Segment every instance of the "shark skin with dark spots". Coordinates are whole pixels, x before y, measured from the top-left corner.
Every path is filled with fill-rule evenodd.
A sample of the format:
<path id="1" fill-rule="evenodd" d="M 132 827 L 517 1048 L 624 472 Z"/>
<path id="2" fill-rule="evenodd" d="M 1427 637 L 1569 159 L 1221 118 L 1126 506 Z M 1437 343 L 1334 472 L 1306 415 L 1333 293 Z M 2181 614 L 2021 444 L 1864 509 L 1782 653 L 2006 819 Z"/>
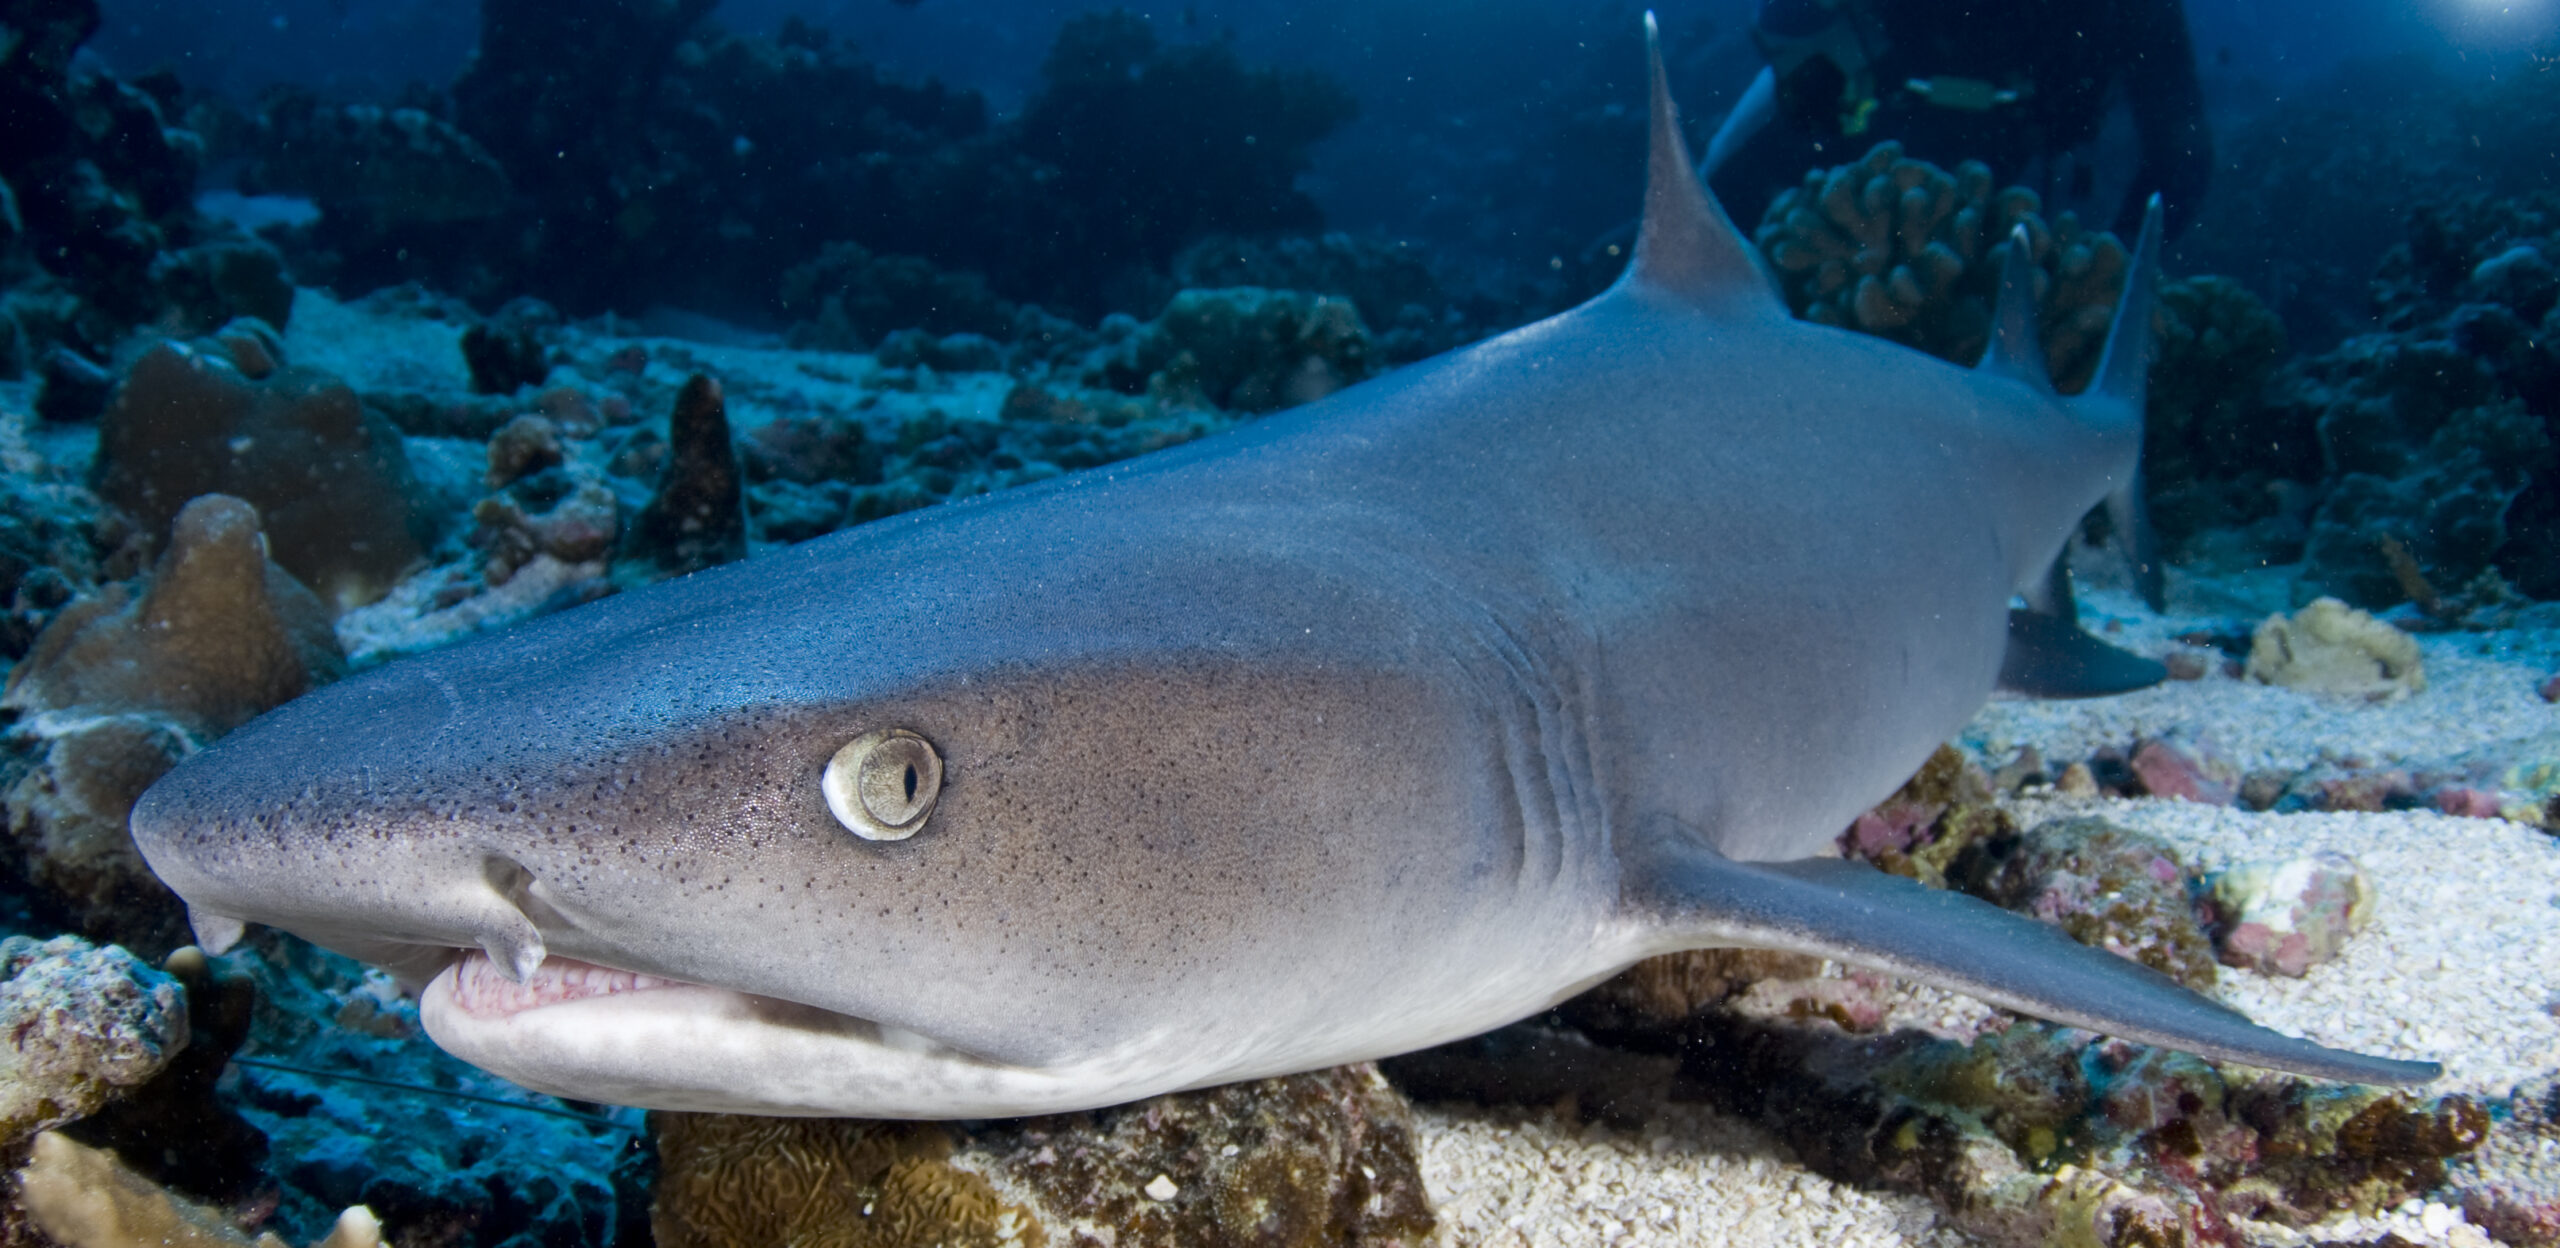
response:
<path id="1" fill-rule="evenodd" d="M 1577 309 L 1215 438 L 1032 488 L 909 514 L 611 599 L 340 682 L 287 705 L 186 761 L 144 795 L 132 819 L 141 850 L 216 949 L 262 922 L 391 969 L 421 989 L 427 1031 L 450 1052 L 530 1087 L 587 1100 L 689 1110 L 943 1119 L 1060 1111 L 1399 1053 L 1529 1016 L 1652 954 L 1713 945 L 1799 950 L 1958 990 L 2025 1013 L 2208 1056 L 2343 1081 L 2418 1083 L 2436 1066 L 2337 1051 L 2275 1033 L 2140 966 L 1988 905 L 1824 856 L 1836 833 L 1960 729 L 2006 671 L 2048 692 L 2090 693 L 2155 677 L 2072 628 L 2011 626 L 2012 597 L 2049 598 L 2050 571 L 2082 514 L 2135 479 L 2155 227 L 2147 232 L 2093 393 L 2061 400 L 2040 372 L 2027 265 L 2013 246 L 1995 350 L 1977 370 L 1787 316 L 1746 243 L 1691 175 L 1655 54 L 1648 201 L 1633 265 L 1614 288 Z"/>

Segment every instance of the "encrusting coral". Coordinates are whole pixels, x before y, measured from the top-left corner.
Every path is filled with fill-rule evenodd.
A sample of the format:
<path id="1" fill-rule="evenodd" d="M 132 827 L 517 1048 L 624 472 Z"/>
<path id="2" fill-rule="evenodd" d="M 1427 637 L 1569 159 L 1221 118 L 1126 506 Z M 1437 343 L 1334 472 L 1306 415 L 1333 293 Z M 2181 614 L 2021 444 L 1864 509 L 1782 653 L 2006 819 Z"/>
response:
<path id="1" fill-rule="evenodd" d="M 1369 1065 L 1360 1065 L 1172 1095 L 1087 1113 L 966 1125 L 653 1113 L 662 1168 L 652 1223 L 659 1248 L 758 1248 L 782 1242 L 817 1248 L 955 1248 L 1114 1243 L 1126 1248 L 1181 1248 L 1202 1244 L 1256 1244 L 1282 1247 L 1419 1245 L 1433 1230 L 1404 1102 Z"/>
<path id="2" fill-rule="evenodd" d="M 2039 196 L 2020 186 L 1995 190 L 1989 169 L 1977 162 L 1962 163 L 1952 174 L 1928 162 L 1904 157 L 1899 143 L 1886 142 L 1851 164 L 1809 172 L 1803 185 L 1778 195 L 1754 234 L 1777 273 L 1791 308 L 1808 320 L 1866 331 L 1969 366 L 1986 350 L 1999 286 L 1998 252 L 2015 228 L 2025 227 L 2036 268 L 2037 304 L 2049 375 L 2065 393 L 2084 386 L 2096 363 L 2130 257 L 2122 244 L 2109 233 L 2085 231 L 2071 213 L 2043 222 Z"/>
<path id="3" fill-rule="evenodd" d="M 112 1153 L 84 1146 L 55 1131 L 36 1137 L 32 1158 L 17 1174 L 18 1200 L 26 1215 L 52 1241 L 66 1248 L 286 1248 L 284 1241 L 270 1233 L 251 1237 L 240 1230 L 218 1211 L 175 1196 L 122 1164 Z M 332 1232 L 312 1248 L 379 1248 L 384 1242 L 381 1225 L 368 1208 L 355 1205 L 341 1214 Z"/>

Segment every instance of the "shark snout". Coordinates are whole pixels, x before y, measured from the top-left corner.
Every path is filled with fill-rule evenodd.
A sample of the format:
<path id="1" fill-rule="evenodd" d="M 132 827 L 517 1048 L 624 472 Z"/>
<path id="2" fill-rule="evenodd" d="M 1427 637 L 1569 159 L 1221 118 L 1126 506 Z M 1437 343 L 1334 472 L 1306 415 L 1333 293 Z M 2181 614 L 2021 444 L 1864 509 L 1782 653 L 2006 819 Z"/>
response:
<path id="1" fill-rule="evenodd" d="M 251 923 L 273 926 L 409 977 L 429 977 L 463 949 L 482 949 L 499 969 L 520 979 L 542 964 L 548 943 L 533 914 L 543 909 L 533 895 L 533 875 L 508 847 L 460 822 L 422 811 L 390 809 L 370 796 L 313 781 L 267 789 L 244 783 L 237 768 L 201 768 L 191 759 L 144 793 L 131 814 L 130 831 L 148 866 L 185 902 L 199 943 L 217 954 L 238 941 Z"/>

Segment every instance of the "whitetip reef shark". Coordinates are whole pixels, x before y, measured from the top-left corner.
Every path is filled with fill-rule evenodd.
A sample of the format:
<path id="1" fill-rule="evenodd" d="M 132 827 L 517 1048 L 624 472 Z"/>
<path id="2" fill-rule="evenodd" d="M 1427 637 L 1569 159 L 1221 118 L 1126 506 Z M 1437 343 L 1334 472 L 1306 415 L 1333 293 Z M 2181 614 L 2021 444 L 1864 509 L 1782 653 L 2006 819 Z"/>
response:
<path id="1" fill-rule="evenodd" d="M 2087 638 L 2051 611 L 2052 569 L 2085 511 L 2136 481 L 2158 214 L 2147 228 L 2092 392 L 2060 399 L 2043 374 L 2024 244 L 2011 240 L 1993 349 L 1975 370 L 1788 315 L 1750 247 L 1692 175 L 1648 18 L 1652 117 L 1646 206 L 1631 267 L 1609 291 L 1570 311 L 1199 443 L 1027 488 L 893 518 L 566 612 L 318 689 L 191 757 L 144 794 L 131 819 L 139 848 L 216 952 L 259 921 L 391 969 L 421 988 L 424 1026 L 446 1050 L 529 1087 L 594 1102 L 769 1114 L 969 1118 L 1061 1111 L 1393 1054 L 1478 1033 L 1539 1011 L 1652 954 L 1716 945 L 1798 950 L 1950 988 L 2032 1015 L 2208 1056 L 2337 1080 L 2414 1084 L 2438 1067 L 2334 1050 L 2276 1033 L 2139 965 L 1987 904 L 1822 855 L 1856 814 L 1889 793 L 1981 706 L 1999 678 L 2064 694 L 2140 685 L 2158 669 Z"/>

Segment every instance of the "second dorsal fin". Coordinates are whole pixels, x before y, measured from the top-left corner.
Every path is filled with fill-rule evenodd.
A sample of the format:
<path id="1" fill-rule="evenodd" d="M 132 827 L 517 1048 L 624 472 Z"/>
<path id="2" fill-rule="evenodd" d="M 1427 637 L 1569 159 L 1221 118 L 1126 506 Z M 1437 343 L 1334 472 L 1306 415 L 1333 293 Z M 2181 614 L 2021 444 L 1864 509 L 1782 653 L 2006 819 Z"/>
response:
<path id="1" fill-rule="evenodd" d="M 1655 16 L 1648 10 L 1645 25 L 1650 87 L 1650 140 L 1644 211 L 1634 255 L 1623 280 L 1702 302 L 1747 301 L 1765 310 L 1784 311 L 1751 243 L 1736 228 L 1695 175 L 1679 126 L 1676 106 L 1670 96 Z"/>
<path id="2" fill-rule="evenodd" d="M 2046 393 L 2053 392 L 2044 351 L 2040 338 L 2035 283 L 2036 272 L 2027 231 L 2023 225 L 2014 228 L 2003 253 L 2000 287 L 1989 346 L 1978 368 L 2014 377 Z"/>

